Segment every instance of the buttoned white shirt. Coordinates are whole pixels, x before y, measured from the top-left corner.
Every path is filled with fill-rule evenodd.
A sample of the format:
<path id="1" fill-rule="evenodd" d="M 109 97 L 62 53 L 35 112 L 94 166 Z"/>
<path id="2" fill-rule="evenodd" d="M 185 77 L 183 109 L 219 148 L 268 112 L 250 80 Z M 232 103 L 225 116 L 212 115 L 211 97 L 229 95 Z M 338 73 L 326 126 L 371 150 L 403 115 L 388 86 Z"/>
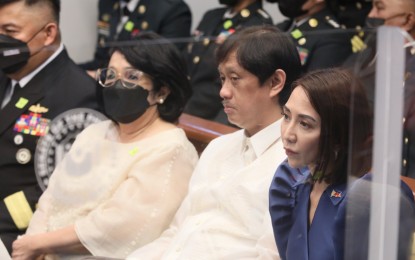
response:
<path id="1" fill-rule="evenodd" d="M 243 156 L 244 146 L 246 137 L 243 130 L 217 138 L 210 143 L 204 151 L 193 174 L 189 187 L 189 192 L 176 214 L 172 224 L 158 239 L 134 252 L 126 259 L 273 259 L 279 258 L 274 239 L 268 207 L 269 203 L 268 196 L 269 188 L 274 174 L 278 166 L 286 157 L 280 137 L 280 119 L 248 139 L 255 153 L 256 159 L 246 166 Z"/>

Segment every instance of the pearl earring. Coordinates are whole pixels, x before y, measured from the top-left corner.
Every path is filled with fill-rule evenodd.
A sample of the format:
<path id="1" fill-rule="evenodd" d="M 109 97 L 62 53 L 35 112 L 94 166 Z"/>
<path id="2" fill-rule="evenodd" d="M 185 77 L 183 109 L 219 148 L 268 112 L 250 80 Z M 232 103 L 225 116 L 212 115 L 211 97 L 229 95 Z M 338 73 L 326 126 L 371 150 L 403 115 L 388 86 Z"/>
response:
<path id="1" fill-rule="evenodd" d="M 163 104 L 164 103 L 164 99 L 162 98 L 159 99 L 159 104 Z"/>

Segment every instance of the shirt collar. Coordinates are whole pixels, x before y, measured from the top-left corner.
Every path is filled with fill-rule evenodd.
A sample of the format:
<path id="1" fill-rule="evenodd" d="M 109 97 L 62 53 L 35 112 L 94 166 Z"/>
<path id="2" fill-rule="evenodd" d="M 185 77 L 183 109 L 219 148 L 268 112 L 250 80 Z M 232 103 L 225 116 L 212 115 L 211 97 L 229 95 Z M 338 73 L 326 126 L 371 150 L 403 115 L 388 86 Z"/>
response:
<path id="1" fill-rule="evenodd" d="M 51 62 L 63 51 L 64 47 L 63 48 L 63 43 L 61 43 L 57 50 L 43 63 L 39 66 L 33 71 L 18 81 L 19 84 L 22 89 L 34 76 L 35 76 L 47 65 Z M 13 84 L 17 83 L 17 82 L 13 80 Z"/>
<path id="2" fill-rule="evenodd" d="M 249 140 L 257 158 L 265 152 L 270 146 L 272 144 L 280 138 L 281 130 L 281 123 L 282 119 L 280 119 L 266 127 L 254 135 L 250 137 L 247 137 L 244 133 L 244 137 L 242 149 L 244 149 L 245 145 L 248 141 L 249 138 Z"/>

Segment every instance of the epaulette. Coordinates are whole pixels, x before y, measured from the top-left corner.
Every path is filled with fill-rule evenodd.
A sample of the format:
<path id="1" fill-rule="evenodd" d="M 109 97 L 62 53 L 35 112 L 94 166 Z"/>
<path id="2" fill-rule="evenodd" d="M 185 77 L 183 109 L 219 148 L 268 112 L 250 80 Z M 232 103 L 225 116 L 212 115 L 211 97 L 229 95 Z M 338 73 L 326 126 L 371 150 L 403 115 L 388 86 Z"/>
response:
<path id="1" fill-rule="evenodd" d="M 262 9 L 257 9 L 257 13 L 261 15 L 264 19 L 270 19 L 270 16 Z"/>

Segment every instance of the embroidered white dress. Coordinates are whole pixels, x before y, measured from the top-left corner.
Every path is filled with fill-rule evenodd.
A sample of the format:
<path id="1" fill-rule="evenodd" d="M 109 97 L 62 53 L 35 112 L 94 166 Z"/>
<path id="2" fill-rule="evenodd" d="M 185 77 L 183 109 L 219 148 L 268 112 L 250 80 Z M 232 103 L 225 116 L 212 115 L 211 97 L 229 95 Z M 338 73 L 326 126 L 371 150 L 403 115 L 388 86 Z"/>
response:
<path id="1" fill-rule="evenodd" d="M 32 219 L 27 232 L 29 234 L 53 231 L 74 224 L 78 236 L 81 242 L 93 255 L 111 257 L 124 258 L 135 249 L 148 243 L 158 237 L 169 225 L 175 213 L 187 192 L 188 183 L 198 158 L 196 150 L 188 140 L 183 130 L 179 128 L 165 131 L 146 139 L 131 143 L 120 143 L 107 138 L 109 133 L 115 130 L 112 122 L 106 121 L 90 126 L 78 136 L 71 149 L 54 171 L 47 189 L 39 200 L 38 208 Z"/>

